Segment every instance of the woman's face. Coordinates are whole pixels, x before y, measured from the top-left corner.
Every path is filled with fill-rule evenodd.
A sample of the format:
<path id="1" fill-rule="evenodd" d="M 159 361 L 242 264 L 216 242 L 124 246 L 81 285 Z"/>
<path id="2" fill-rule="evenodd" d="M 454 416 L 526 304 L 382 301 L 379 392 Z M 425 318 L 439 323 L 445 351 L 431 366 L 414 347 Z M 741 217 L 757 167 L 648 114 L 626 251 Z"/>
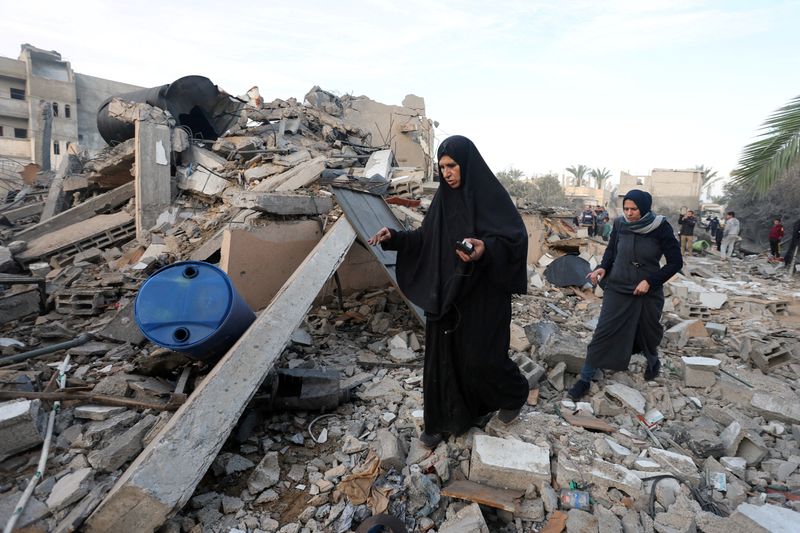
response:
<path id="1" fill-rule="evenodd" d="M 459 188 L 461 184 L 461 172 L 460 165 L 448 155 L 443 155 L 439 162 L 439 166 L 440 174 L 447 184 L 447 185 L 453 189 Z"/>
<path id="2" fill-rule="evenodd" d="M 631 200 L 625 200 L 623 204 L 623 209 L 626 219 L 631 222 L 635 222 L 641 219 L 641 214 L 639 209 L 635 202 Z"/>

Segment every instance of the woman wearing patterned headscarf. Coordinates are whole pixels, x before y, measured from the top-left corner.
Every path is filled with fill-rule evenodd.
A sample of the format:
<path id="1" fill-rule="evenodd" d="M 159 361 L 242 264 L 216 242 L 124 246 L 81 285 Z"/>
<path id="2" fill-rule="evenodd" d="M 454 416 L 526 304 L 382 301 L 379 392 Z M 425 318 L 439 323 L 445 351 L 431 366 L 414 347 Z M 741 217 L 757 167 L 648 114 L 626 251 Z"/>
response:
<path id="1" fill-rule="evenodd" d="M 517 417 L 526 400 L 529 387 L 515 363 L 508 357 L 512 294 L 527 292 L 527 231 L 514 204 L 470 140 L 461 136 L 451 136 L 441 143 L 438 152 L 440 185 L 421 227 L 413 231 L 399 231 L 383 228 L 370 239 L 370 244 L 397 251 L 397 283 L 406 296 L 426 312 L 425 363 L 423 385 L 425 430 L 420 438 L 427 447 L 435 447 L 445 435 L 459 435 L 490 413 L 499 410 L 498 418 L 506 424 Z M 466 240 L 474 250 L 459 249 L 456 244 Z"/>
<path id="2" fill-rule="evenodd" d="M 590 389 L 590 381 L 597 369 L 626 370 L 632 354 L 642 352 L 648 362 L 643 376 L 648 381 L 657 378 L 661 366 L 657 350 L 663 335 L 663 329 L 660 322 L 664 301 L 663 284 L 683 267 L 683 263 L 679 244 L 670 225 L 663 216 L 654 214 L 651 209 L 653 199 L 649 193 L 635 189 L 628 192 L 623 199 L 623 215 L 615 221 L 601 265 L 588 275 L 593 284 L 600 282 L 604 289 L 602 308 L 596 329 L 587 350 L 587 356 L 579 378 L 567 393 L 575 400 L 582 398 Z M 662 256 L 666 256 L 666 264 L 662 267 L 659 262 Z"/>

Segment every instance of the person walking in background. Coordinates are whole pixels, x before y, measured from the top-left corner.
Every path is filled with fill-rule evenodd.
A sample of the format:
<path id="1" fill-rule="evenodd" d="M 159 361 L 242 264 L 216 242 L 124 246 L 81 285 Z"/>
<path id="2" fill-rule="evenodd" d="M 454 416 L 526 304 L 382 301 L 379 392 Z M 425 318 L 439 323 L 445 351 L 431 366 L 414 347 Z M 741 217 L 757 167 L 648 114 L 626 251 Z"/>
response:
<path id="1" fill-rule="evenodd" d="M 602 239 L 607 242 L 609 241 L 609 238 L 613 228 L 612 224 L 610 224 L 609 217 L 607 214 L 604 218 L 604 223 L 603 230 Z"/>
<path id="2" fill-rule="evenodd" d="M 720 252 L 723 260 L 726 260 L 732 256 L 735 244 L 738 239 L 740 231 L 740 224 L 739 220 L 735 218 L 735 214 L 733 211 L 729 211 L 726 215 L 725 227 L 724 226 Z"/>
<path id="3" fill-rule="evenodd" d="M 686 215 L 679 215 L 678 222 L 680 228 L 679 232 L 680 238 L 680 247 L 683 255 L 691 255 L 694 238 L 694 229 L 697 221 L 692 210 L 688 210 Z"/>
<path id="4" fill-rule="evenodd" d="M 648 192 L 634 189 L 628 192 L 623 200 L 623 216 L 617 219 L 600 266 L 587 276 L 593 284 L 602 283 L 604 291 L 600 315 L 579 378 L 567 393 L 574 401 L 582 398 L 590 390 L 590 381 L 598 369 L 627 370 L 632 353 L 642 352 L 647 360 L 644 376 L 647 381 L 657 378 L 661 366 L 658 355 L 658 348 L 663 336 L 663 327 L 660 322 L 664 303 L 663 284 L 682 268 L 683 263 L 679 244 L 670 225 L 664 216 L 654 214 L 651 210 L 652 198 Z M 662 267 L 659 260 L 666 257 L 666 264 Z"/>
<path id="5" fill-rule="evenodd" d="M 715 216 L 709 216 L 706 220 L 708 226 L 708 230 L 711 240 L 711 244 L 716 244 L 716 237 L 720 226 L 719 219 Z M 716 248 L 719 250 L 719 247 Z"/>
<path id="6" fill-rule="evenodd" d="M 717 219 L 717 226 L 716 233 L 714 236 L 716 247 L 718 252 L 721 252 L 721 244 L 723 236 L 724 224 Z"/>
<path id="7" fill-rule="evenodd" d="M 770 262 L 778 262 L 782 261 L 780 254 L 780 242 L 784 235 L 784 229 L 780 217 L 776 217 L 773 221 L 773 225 L 770 230 L 769 235 L 770 250 L 771 250 Z"/>
<path id="8" fill-rule="evenodd" d="M 598 237 L 602 237 L 604 233 L 605 225 L 608 218 L 608 213 L 602 206 L 598 205 L 595 208 L 595 222 L 596 220 L 594 236 Z"/>
<path id="9" fill-rule="evenodd" d="M 509 355 L 512 294 L 526 293 L 527 287 L 527 231 L 518 210 L 473 143 L 463 136 L 450 136 L 441 143 L 438 150 L 440 184 L 420 228 L 408 232 L 382 227 L 368 242 L 398 252 L 396 266 L 398 284 L 406 297 L 426 311 L 423 393 L 424 432 L 419 436 L 423 446 L 433 449 L 448 435 L 459 435 L 484 422 L 487 415 L 497 410 L 499 422 L 508 423 L 517 417 L 528 396 L 529 384 Z"/>

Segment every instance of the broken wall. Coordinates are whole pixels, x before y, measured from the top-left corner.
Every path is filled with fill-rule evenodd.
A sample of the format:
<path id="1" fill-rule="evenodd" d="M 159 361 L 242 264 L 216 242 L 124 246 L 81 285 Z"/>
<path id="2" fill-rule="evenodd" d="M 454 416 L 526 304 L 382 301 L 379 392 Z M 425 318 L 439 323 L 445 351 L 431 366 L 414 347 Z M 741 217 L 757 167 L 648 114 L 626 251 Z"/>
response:
<path id="1" fill-rule="evenodd" d="M 527 263 L 530 265 L 536 264 L 544 253 L 543 248 L 546 238 L 546 228 L 541 214 L 537 213 L 521 213 L 522 218 L 526 228 L 528 237 L 528 246 Z"/>

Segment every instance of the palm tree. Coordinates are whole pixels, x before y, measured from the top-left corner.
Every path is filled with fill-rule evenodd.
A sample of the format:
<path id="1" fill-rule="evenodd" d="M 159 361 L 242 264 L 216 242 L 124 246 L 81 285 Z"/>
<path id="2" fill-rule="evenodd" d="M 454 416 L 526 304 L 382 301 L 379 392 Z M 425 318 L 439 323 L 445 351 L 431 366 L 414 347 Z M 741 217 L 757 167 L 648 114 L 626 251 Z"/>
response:
<path id="1" fill-rule="evenodd" d="M 706 190 L 707 194 L 709 191 L 711 186 L 716 182 L 722 179 L 722 176 L 718 176 L 718 172 L 711 167 L 706 167 L 702 165 L 696 165 L 695 169 L 701 172 L 701 191 Z"/>
<path id="2" fill-rule="evenodd" d="M 566 168 L 567 172 L 573 175 L 573 182 L 576 187 L 580 187 L 583 186 L 584 175 L 585 176 L 589 170 L 589 167 L 582 165 L 573 166 Z"/>
<path id="3" fill-rule="evenodd" d="M 743 186 L 759 196 L 763 196 L 775 182 L 785 176 L 800 163 L 800 96 L 796 96 L 784 106 L 775 111 L 762 125 L 756 140 L 744 147 L 738 166 L 732 173 L 732 184 Z"/>
<path id="4" fill-rule="evenodd" d="M 605 183 L 611 176 L 611 171 L 604 167 L 603 169 L 595 168 L 590 171 L 589 175 L 595 179 L 597 189 L 603 189 Z"/>

